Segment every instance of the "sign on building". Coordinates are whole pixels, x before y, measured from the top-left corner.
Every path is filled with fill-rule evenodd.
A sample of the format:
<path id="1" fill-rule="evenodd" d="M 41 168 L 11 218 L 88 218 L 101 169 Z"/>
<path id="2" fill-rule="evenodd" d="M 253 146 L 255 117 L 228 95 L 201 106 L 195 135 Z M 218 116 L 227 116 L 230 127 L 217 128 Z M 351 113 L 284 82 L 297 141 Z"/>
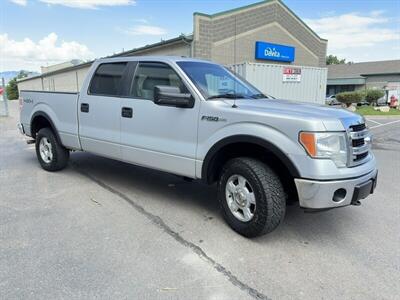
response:
<path id="1" fill-rule="evenodd" d="M 279 61 L 289 62 L 293 62 L 295 58 L 295 48 L 291 46 L 276 44 L 259 41 L 257 41 L 256 44 L 256 51 L 255 55 L 256 59 L 268 60 Z"/>
<path id="2" fill-rule="evenodd" d="M 286 68 L 283 68 L 283 82 L 301 82 L 301 68 L 288 67 L 284 67 Z"/>

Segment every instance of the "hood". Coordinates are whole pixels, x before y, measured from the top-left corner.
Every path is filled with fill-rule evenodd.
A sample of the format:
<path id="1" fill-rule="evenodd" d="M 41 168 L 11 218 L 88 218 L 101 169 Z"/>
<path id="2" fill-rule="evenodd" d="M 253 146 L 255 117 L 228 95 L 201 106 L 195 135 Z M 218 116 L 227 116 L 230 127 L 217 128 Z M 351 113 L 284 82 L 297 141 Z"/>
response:
<path id="1" fill-rule="evenodd" d="M 350 125 L 364 123 L 363 117 L 359 115 L 342 108 L 334 108 L 324 105 L 280 99 L 237 99 L 236 104 L 239 109 L 255 111 L 262 113 L 282 114 L 283 115 L 301 119 L 313 119 L 323 121 L 327 130 L 337 130 L 337 121 L 339 120 L 346 130 Z M 229 103 L 233 103 L 233 100 L 228 99 Z"/>

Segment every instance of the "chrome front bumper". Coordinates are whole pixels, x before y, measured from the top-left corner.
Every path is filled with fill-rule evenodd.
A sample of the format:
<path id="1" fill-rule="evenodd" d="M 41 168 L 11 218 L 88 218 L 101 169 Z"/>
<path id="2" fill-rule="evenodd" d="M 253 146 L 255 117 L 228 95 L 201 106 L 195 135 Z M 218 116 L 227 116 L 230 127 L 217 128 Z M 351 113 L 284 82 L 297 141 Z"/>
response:
<path id="1" fill-rule="evenodd" d="M 366 197 L 373 192 L 376 186 L 378 170 L 374 169 L 373 171 L 363 176 L 357 178 L 344 180 L 322 181 L 303 179 L 295 179 L 295 182 L 299 199 L 300 207 L 310 209 L 324 209 L 344 206 L 352 204 L 359 205 L 358 201 Z"/>

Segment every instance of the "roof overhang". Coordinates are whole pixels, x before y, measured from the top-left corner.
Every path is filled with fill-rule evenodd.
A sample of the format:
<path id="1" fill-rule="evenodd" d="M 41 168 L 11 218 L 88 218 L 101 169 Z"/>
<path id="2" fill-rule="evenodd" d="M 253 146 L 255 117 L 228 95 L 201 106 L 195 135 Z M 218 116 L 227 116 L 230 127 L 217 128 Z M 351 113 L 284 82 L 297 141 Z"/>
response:
<path id="1" fill-rule="evenodd" d="M 54 75 L 61 73 L 64 73 L 70 71 L 81 69 L 86 67 L 90 67 L 94 60 L 73 66 L 68 67 L 45 73 L 38 75 L 29 77 L 25 77 L 20 79 L 17 79 L 17 83 L 35 79 L 42 78 L 49 76 Z"/>
<path id="2" fill-rule="evenodd" d="M 182 34 L 180 36 L 166 40 L 163 40 L 159 42 L 141 47 L 130 50 L 112 55 L 108 57 L 130 56 L 143 52 L 157 48 L 168 46 L 181 43 L 187 44 L 191 43 L 193 39 L 193 35 L 186 35 Z"/>
<path id="3" fill-rule="evenodd" d="M 360 77 L 356 78 L 338 78 L 328 79 L 327 81 L 327 85 L 363 85 L 367 82 L 365 82 L 365 78 L 361 78 Z"/>

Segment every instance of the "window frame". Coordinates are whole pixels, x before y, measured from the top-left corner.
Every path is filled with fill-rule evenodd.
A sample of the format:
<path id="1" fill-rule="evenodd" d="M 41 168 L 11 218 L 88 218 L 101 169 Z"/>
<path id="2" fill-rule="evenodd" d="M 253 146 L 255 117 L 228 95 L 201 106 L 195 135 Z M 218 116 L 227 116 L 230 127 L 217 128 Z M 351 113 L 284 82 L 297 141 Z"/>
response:
<path id="1" fill-rule="evenodd" d="M 186 82 L 179 73 L 172 65 L 168 63 L 163 61 L 149 60 L 141 60 L 139 61 L 135 61 L 136 65 L 134 69 L 133 75 L 130 82 L 128 80 L 130 87 L 128 92 L 129 94 L 132 90 L 132 86 L 139 69 L 140 65 L 141 64 L 145 63 L 162 64 L 167 66 L 172 69 L 182 83 L 185 88 L 186 88 L 188 94 L 189 92 L 195 101 L 196 101 L 196 97 L 193 96 L 193 93 Z M 129 95 L 124 97 L 124 98 L 128 98 L 132 99 L 137 100 L 149 101 L 158 106 L 160 106 L 154 103 L 154 99 L 148 99 L 135 96 L 131 95 Z"/>

